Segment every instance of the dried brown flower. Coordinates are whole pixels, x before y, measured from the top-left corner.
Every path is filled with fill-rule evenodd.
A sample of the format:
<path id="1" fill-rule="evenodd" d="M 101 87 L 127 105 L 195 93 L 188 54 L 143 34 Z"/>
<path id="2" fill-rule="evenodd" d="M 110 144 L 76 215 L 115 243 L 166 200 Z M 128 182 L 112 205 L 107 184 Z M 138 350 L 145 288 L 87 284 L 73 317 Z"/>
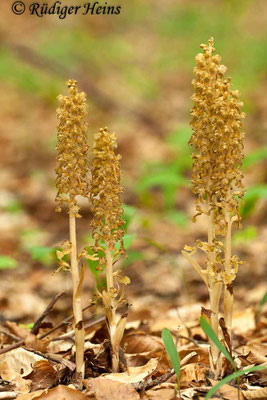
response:
<path id="1" fill-rule="evenodd" d="M 93 230 L 93 236 L 95 240 L 96 251 L 100 240 L 106 243 L 110 250 L 115 250 L 116 243 L 120 241 L 120 253 L 124 252 L 123 238 L 124 232 L 123 226 L 125 221 L 122 218 L 123 211 L 121 198 L 122 188 L 120 184 L 120 162 L 121 156 L 114 153 L 117 146 L 117 141 L 115 133 L 109 132 L 108 128 L 98 130 L 100 131 L 95 135 L 94 156 L 92 163 L 92 174 L 90 195 L 91 207 L 93 214 L 93 218 L 91 223 Z M 99 259 L 100 267 L 104 264 L 105 259 Z"/>
<path id="2" fill-rule="evenodd" d="M 239 201 L 237 197 L 243 197 L 244 189 L 242 182 L 243 175 L 241 169 L 241 165 L 243 157 L 243 144 L 244 134 L 241 130 L 242 126 L 242 120 L 245 115 L 240 109 L 243 103 L 239 101 L 239 90 L 232 91 L 230 87 L 230 78 L 224 79 L 226 67 L 220 64 L 221 57 L 214 54 L 213 39 L 211 38 L 208 45 L 201 45 L 203 52 L 196 56 L 196 65 L 194 72 L 196 77 L 192 82 L 195 89 L 192 99 L 195 104 L 191 111 L 193 118 L 191 123 L 193 134 L 189 142 L 198 152 L 192 155 L 193 161 L 193 173 L 192 177 L 193 191 L 197 196 L 197 216 L 203 213 L 209 213 L 212 208 L 214 212 L 214 219 L 218 233 L 225 233 L 226 225 L 224 215 L 226 210 L 239 219 L 238 209 Z M 203 207 L 204 203 L 208 207 Z"/>
<path id="3" fill-rule="evenodd" d="M 206 214 L 209 220 L 208 237 L 208 242 L 197 240 L 195 247 L 186 246 L 182 252 L 187 259 L 200 275 L 207 286 L 209 292 L 211 313 L 211 326 L 218 336 L 218 317 L 220 300 L 223 286 L 224 286 L 224 314 L 226 327 L 231 338 L 233 302 L 233 290 L 232 283 L 236 276 L 238 269 L 238 265 L 242 263 L 237 257 L 231 255 L 231 236 L 232 224 L 240 221 L 238 209 L 240 200 L 244 193 L 244 187 L 242 181 L 243 175 L 241 169 L 243 154 L 243 144 L 242 119 L 246 116 L 241 110 L 243 103 L 239 101 L 239 92 L 230 88 L 230 78 L 224 79 L 226 67 L 220 64 L 221 59 L 220 55 L 214 55 L 213 38 L 211 38 L 208 45 L 204 44 L 200 46 L 204 51 L 196 56 L 195 78 L 192 82 L 195 92 L 192 98 L 194 105 L 191 111 L 193 118 L 191 125 L 193 133 L 189 142 L 195 149 L 197 153 L 192 154 L 193 162 L 193 171 L 192 175 L 193 191 L 197 196 L 196 203 L 197 214 L 192 218 L 195 222 L 197 215 Z M 210 362 L 212 370 L 217 378 L 221 373 L 221 358 L 218 348 L 211 342 Z M 203 269 L 192 256 L 199 249 L 207 255 L 207 260 Z M 224 243 L 218 240 L 217 235 L 221 235 L 225 238 Z"/>
<path id="4" fill-rule="evenodd" d="M 77 217 L 79 216 L 79 208 L 75 197 L 79 195 L 88 197 L 89 190 L 88 185 L 88 164 L 87 153 L 88 149 L 87 138 L 87 125 L 85 118 L 87 114 L 86 107 L 86 94 L 77 90 L 75 80 L 70 80 L 66 82 L 69 89 L 69 96 L 58 95 L 60 106 L 57 110 L 57 116 L 59 120 L 58 131 L 57 160 L 56 175 L 57 173 L 56 183 L 57 191 L 56 201 L 58 205 L 56 211 L 61 211 L 62 205 L 67 202 L 69 208 L 69 212 Z"/>

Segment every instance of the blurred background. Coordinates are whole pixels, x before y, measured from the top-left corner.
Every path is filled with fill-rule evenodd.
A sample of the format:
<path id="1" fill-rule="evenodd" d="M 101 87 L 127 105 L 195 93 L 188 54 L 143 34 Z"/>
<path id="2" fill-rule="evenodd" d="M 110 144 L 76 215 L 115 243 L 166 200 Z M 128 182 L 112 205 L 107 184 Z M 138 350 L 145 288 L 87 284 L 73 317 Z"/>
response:
<path id="1" fill-rule="evenodd" d="M 244 129 L 246 133 L 244 170 L 246 187 L 245 204 L 241 206 L 243 229 L 234 233 L 233 241 L 236 253 L 247 262 L 242 267 L 236 284 L 237 299 L 244 303 L 244 292 L 248 303 L 257 303 L 264 293 L 264 268 L 266 264 L 267 218 L 267 145 L 266 141 L 267 125 L 267 4 L 265 0 L 163 0 L 113 0 L 122 6 L 121 15 L 70 16 L 63 20 L 51 15 L 40 18 L 29 15 L 15 16 L 11 11 L 11 0 L 1 0 L 0 55 L 1 92 L 0 97 L 0 164 L 0 265 L 1 275 L 0 312 L 5 318 L 24 321 L 39 313 L 52 295 L 71 288 L 68 273 L 53 274 L 56 268 L 55 250 L 63 239 L 68 238 L 68 219 L 65 213 L 55 214 L 55 163 L 57 94 L 67 94 L 65 81 L 70 78 L 77 79 L 79 88 L 88 94 L 89 143 L 93 143 L 93 134 L 101 127 L 107 126 L 117 133 L 122 162 L 128 259 L 123 262 L 127 273 L 132 279 L 129 296 L 137 310 L 139 302 L 153 305 L 160 304 L 164 307 L 207 299 L 206 289 L 195 273 L 179 253 L 185 244 L 192 245 L 197 238 L 206 239 L 206 222 L 203 218 L 193 225 L 191 219 L 195 212 L 194 200 L 190 187 L 191 163 L 188 141 L 192 132 L 189 128 L 194 60 L 200 45 L 213 36 L 216 48 L 228 70 L 227 74 L 232 77 L 232 88 L 240 90 L 246 116 Z M 88 203 L 83 203 L 83 216 L 78 225 L 81 246 L 90 243 L 90 214 Z M 85 303 L 91 297 L 96 278 L 99 286 L 102 278 L 90 263 L 86 277 Z M 61 307 L 68 308 L 70 301 Z"/>

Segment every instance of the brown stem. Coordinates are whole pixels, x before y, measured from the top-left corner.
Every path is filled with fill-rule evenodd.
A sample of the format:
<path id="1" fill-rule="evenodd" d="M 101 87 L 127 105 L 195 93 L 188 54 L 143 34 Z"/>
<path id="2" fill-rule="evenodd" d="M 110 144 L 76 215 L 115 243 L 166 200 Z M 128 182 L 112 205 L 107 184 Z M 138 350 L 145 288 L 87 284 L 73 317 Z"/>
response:
<path id="1" fill-rule="evenodd" d="M 85 334 L 83 326 L 82 308 L 81 299 L 81 294 L 79 289 L 80 281 L 80 274 L 78 264 L 77 255 L 76 232 L 76 223 L 75 218 L 70 211 L 69 218 L 69 224 L 71 248 L 71 270 L 73 286 L 73 306 L 74 324 L 75 334 L 76 356 L 76 370 L 77 378 L 80 383 L 84 377 L 84 348 Z"/>
<path id="2" fill-rule="evenodd" d="M 230 284 L 225 285 L 224 298 L 224 311 L 225 323 L 231 340 L 232 342 L 232 323 L 233 305 L 234 301 L 233 294 L 233 287 L 232 283 L 228 283 Z M 231 275 L 231 234 L 232 224 L 231 217 L 229 211 L 225 211 L 225 219 L 227 223 L 227 229 L 225 241 L 225 266 L 224 264 L 226 274 L 229 276 Z"/>
<path id="3" fill-rule="evenodd" d="M 112 372 L 118 372 L 119 366 L 119 344 L 116 339 L 117 335 L 116 334 L 117 329 L 116 303 L 114 297 L 114 286 L 113 265 L 112 254 L 107 244 L 106 245 L 106 271 L 107 287 L 107 291 L 110 301 L 110 307 L 109 318 L 107 318 L 111 344 L 112 350 Z"/>
<path id="4" fill-rule="evenodd" d="M 219 312 L 219 306 L 222 289 L 222 283 L 215 280 L 218 278 L 215 276 L 209 276 L 209 291 L 211 314 L 211 325 L 213 329 L 217 336 L 219 332 L 219 320 L 218 316 Z M 220 377 L 221 371 L 221 361 L 220 352 L 216 345 L 209 339 L 210 345 L 210 362 L 211 368 L 216 378 Z M 209 217 L 208 240 L 209 245 L 213 245 L 213 243 L 215 236 L 214 216 L 212 210 Z M 211 255 L 209 260 L 212 264 L 216 262 L 215 257 L 215 252 Z"/>

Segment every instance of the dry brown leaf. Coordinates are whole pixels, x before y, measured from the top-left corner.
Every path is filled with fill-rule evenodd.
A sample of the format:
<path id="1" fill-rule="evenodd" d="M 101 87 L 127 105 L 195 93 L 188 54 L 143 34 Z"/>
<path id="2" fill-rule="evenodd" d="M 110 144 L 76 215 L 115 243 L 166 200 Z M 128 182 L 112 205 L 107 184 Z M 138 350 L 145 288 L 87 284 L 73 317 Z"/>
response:
<path id="1" fill-rule="evenodd" d="M 110 400 L 114 398 L 117 400 L 136 400 L 140 399 L 140 396 L 132 386 L 131 384 L 122 383 L 118 381 L 114 381 L 103 377 L 97 378 L 92 378 L 85 381 L 87 391 L 85 392 L 89 395 L 94 395 L 96 400 Z"/>
<path id="2" fill-rule="evenodd" d="M 50 342 L 47 348 L 47 351 L 50 353 L 54 353 L 54 354 L 62 352 L 65 352 L 69 350 L 73 347 L 73 343 L 71 341 L 63 340 L 57 340 L 59 341 Z"/>
<path id="3" fill-rule="evenodd" d="M 125 335 L 122 341 L 121 347 L 123 347 L 126 354 L 138 354 L 154 352 L 156 351 L 163 350 L 164 348 L 163 344 L 160 338 L 153 336 L 147 334 L 143 332 L 140 332 L 136 333 L 132 333 Z"/>
<path id="4" fill-rule="evenodd" d="M 262 400 L 267 399 L 267 387 L 263 388 L 261 388 L 256 390 L 242 391 L 244 398 L 249 400 L 252 399 L 260 399 Z"/>
<path id="5" fill-rule="evenodd" d="M 233 317 L 233 328 L 234 332 L 240 334 L 248 332 L 250 330 L 254 330 L 255 328 L 255 311 L 252 307 L 248 307 L 248 308 L 234 314 Z"/>
<path id="6" fill-rule="evenodd" d="M 185 349 L 179 350 L 179 353 L 181 360 L 185 357 L 192 352 L 198 353 L 197 354 L 197 355 L 191 358 L 189 362 L 192 363 L 203 363 L 207 365 L 209 365 L 209 353 L 208 346 L 204 346 L 206 347 L 191 347 L 187 349 Z"/>
<path id="7" fill-rule="evenodd" d="M 10 380 L 12 377 L 12 370 L 14 373 L 18 373 L 23 377 L 25 377 L 31 373 L 32 369 L 32 365 L 36 362 L 45 359 L 40 356 L 26 350 L 22 348 L 18 348 L 13 350 L 12 350 L 7 353 L 0 356 L 0 372 L 2 379 L 6 380 Z M 8 369 L 5 367 L 8 366 Z"/>
<path id="8" fill-rule="evenodd" d="M 159 388 L 152 389 L 147 391 L 142 399 L 153 400 L 173 400 L 177 399 L 175 389 L 172 387 L 157 387 Z"/>
<path id="9" fill-rule="evenodd" d="M 31 349 L 33 349 L 41 352 L 44 353 L 47 351 L 47 348 L 50 341 L 50 338 L 46 338 L 39 340 L 34 334 L 28 333 L 28 334 L 24 339 L 25 346 Z"/>
<path id="10" fill-rule="evenodd" d="M 241 390 L 240 393 L 240 399 L 238 396 L 238 390 L 237 388 L 227 384 L 226 384 L 221 387 L 221 388 L 217 390 L 216 394 L 217 394 L 219 399 L 230 400 L 244 400 L 244 395 L 243 397 Z M 217 381 L 216 384 L 218 383 Z"/>
<path id="11" fill-rule="evenodd" d="M 19 337 L 24 339 L 29 333 L 29 331 L 27 328 L 20 326 L 16 323 L 14 322 L 6 321 L 5 324 L 6 327 L 8 328 L 10 332 Z"/>
<path id="12" fill-rule="evenodd" d="M 49 390 L 39 390 L 33 393 L 30 393 L 22 395 L 17 398 L 17 400 L 31 400 L 35 399 L 42 400 L 93 400 L 93 399 L 81 392 L 73 389 L 69 387 L 61 385 Z"/>
<path id="13" fill-rule="evenodd" d="M 145 378 L 151 374 L 156 368 L 158 363 L 158 359 L 151 358 L 145 365 L 136 367 L 129 367 L 127 371 L 128 372 L 120 373 L 112 373 L 105 376 L 106 379 L 109 379 L 113 381 L 116 381 L 124 383 L 136 383 L 140 382 Z"/>
<path id="14" fill-rule="evenodd" d="M 15 390 L 21 393 L 28 393 L 30 389 L 31 381 L 23 378 L 32 373 L 32 365 L 37 361 L 43 360 L 43 358 L 33 353 L 31 353 L 22 348 L 18 348 L 0 356 L 0 374 L 2 379 L 11 382 L 14 386 Z"/>
<path id="15" fill-rule="evenodd" d="M 16 392 L 0 392 L 0 400 L 9 400 L 16 399 L 18 395 L 18 393 Z"/>
<path id="16" fill-rule="evenodd" d="M 181 387 L 189 387 L 192 382 L 200 383 L 198 382 L 204 382 L 207 375 L 208 367 L 205 365 L 201 363 L 190 363 L 181 368 L 180 379 L 180 383 Z"/>
<path id="17" fill-rule="evenodd" d="M 33 367 L 33 371 L 30 377 L 31 377 L 32 381 L 31 387 L 31 391 L 35 391 L 41 389 L 47 389 L 53 386 L 54 386 L 57 381 L 58 377 L 58 374 L 55 368 L 46 360 L 42 360 L 37 362 L 36 362 Z"/>

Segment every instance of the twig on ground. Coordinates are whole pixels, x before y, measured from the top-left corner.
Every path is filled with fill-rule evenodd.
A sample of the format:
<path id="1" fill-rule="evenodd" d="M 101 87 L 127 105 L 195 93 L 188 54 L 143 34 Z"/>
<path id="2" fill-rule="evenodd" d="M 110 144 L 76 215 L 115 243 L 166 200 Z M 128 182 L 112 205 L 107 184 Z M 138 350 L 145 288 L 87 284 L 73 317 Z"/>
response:
<path id="1" fill-rule="evenodd" d="M 74 317 L 73 314 L 64 320 L 47 332 L 39 336 L 38 339 L 40 340 L 48 336 L 55 331 L 66 325 L 68 325 L 73 318 Z M 84 311 L 92 307 L 92 306 L 96 304 L 94 302 L 88 305 L 89 306 L 84 307 L 82 311 Z"/>
<path id="2" fill-rule="evenodd" d="M 37 320 L 30 331 L 30 333 L 35 334 L 36 334 L 41 324 L 41 323 L 51 311 L 55 304 L 57 300 L 65 294 L 64 292 L 61 292 L 53 298 L 45 310 L 42 314 Z M 3 354 L 4 354 L 14 349 L 18 348 L 24 344 L 24 339 L 21 339 L 16 343 L 2 349 L 0 349 L 0 355 Z"/>
<path id="3" fill-rule="evenodd" d="M 46 354 L 43 353 L 34 349 L 28 348 L 29 347 L 24 347 L 25 349 L 26 350 L 46 359 L 53 362 L 58 364 L 62 364 L 67 367 L 72 371 L 74 371 L 76 367 L 75 364 L 70 361 L 63 358 L 58 358 L 46 353 Z"/>
<path id="4" fill-rule="evenodd" d="M 64 334 L 52 339 L 52 342 L 61 340 L 70 339 L 75 335 L 75 331 L 73 330 L 70 331 Z M 103 316 L 98 319 L 94 321 L 86 323 L 84 327 L 85 330 L 101 323 L 105 321 L 106 320 L 105 316 Z"/>
<path id="5" fill-rule="evenodd" d="M 53 308 L 58 299 L 65 295 L 65 292 L 61 292 L 53 298 L 47 307 L 42 314 L 37 320 L 34 324 L 30 332 L 34 334 L 36 334 L 37 333 L 42 322 L 51 311 Z"/>

